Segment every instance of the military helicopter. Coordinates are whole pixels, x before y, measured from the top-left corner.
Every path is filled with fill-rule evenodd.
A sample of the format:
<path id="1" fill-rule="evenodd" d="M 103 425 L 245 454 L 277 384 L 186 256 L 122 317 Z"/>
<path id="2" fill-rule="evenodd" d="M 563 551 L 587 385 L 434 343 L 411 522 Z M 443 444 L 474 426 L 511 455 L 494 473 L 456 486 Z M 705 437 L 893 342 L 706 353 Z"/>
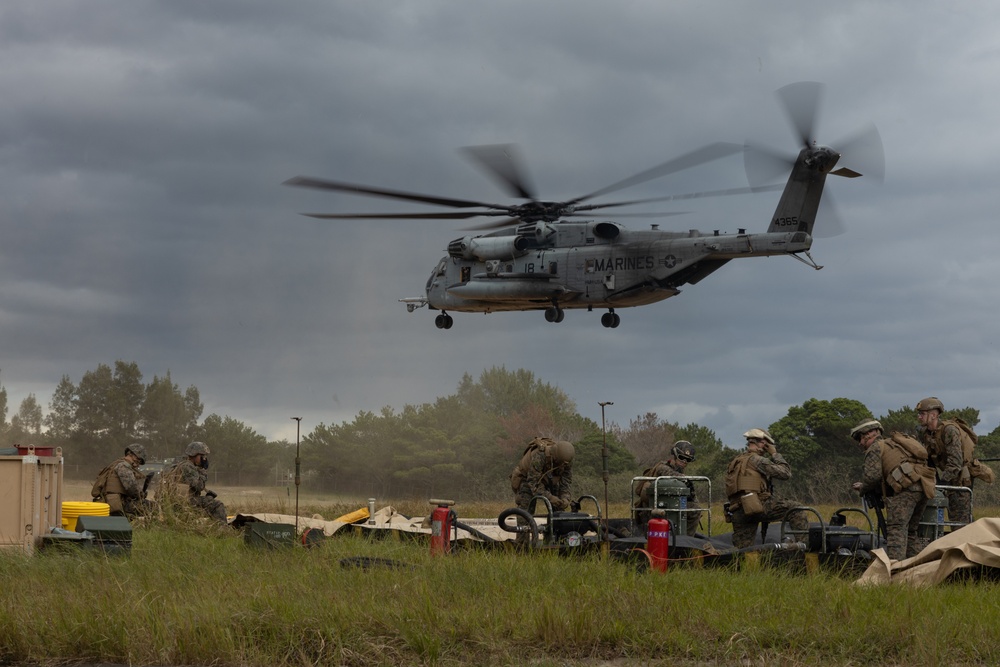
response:
<path id="1" fill-rule="evenodd" d="M 822 86 L 812 81 L 787 85 L 777 92 L 801 145 L 797 156 L 784 156 L 746 144 L 716 143 L 695 150 L 636 175 L 577 198 L 559 202 L 538 200 L 528 184 L 514 146 L 504 145 L 469 147 L 464 149 L 512 195 L 528 201 L 519 204 L 505 205 L 435 196 L 301 176 L 290 179 L 284 184 L 415 202 L 464 210 L 406 213 L 332 214 L 304 213 L 318 219 L 465 219 L 496 216 L 504 219 L 469 229 L 488 233 L 467 235 L 452 241 L 427 280 L 424 296 L 400 299 L 411 312 L 423 306 L 439 311 L 434 322 L 439 329 L 450 329 L 454 322 L 449 312 L 492 312 L 542 310 L 548 322 L 562 322 L 567 309 L 608 309 L 601 316 L 602 326 L 616 329 L 621 321 L 616 309 L 651 304 L 679 294 L 681 286 L 698 283 L 734 258 L 788 255 L 816 269 L 822 269 L 810 256 L 814 225 L 828 174 L 854 178 L 863 174 L 847 167 L 833 170 L 842 156 L 867 160 L 867 172 L 881 181 L 884 164 L 881 141 L 874 125 L 840 145 L 839 150 L 815 143 L 814 128 Z M 654 223 L 650 229 L 632 230 L 613 220 L 592 219 L 596 210 L 697 197 L 783 190 L 782 194 L 766 233 L 747 233 L 743 227 L 735 234 L 663 231 Z M 737 153 L 742 151 L 750 187 L 604 203 L 583 203 L 602 195 Z M 785 186 L 766 183 L 791 168 Z"/>

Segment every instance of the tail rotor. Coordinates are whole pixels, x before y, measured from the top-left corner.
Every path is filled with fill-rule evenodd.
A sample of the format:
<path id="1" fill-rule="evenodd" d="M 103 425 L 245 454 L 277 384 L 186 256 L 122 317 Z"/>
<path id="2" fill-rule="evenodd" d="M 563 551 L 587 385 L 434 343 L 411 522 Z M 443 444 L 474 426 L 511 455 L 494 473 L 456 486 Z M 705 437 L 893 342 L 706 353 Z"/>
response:
<path id="1" fill-rule="evenodd" d="M 750 188 L 763 188 L 784 177 L 789 180 L 774 218 L 784 220 L 793 216 L 800 221 L 798 229 L 819 237 L 836 235 L 843 232 L 844 227 L 829 196 L 821 199 L 826 174 L 854 178 L 863 176 L 880 185 L 884 180 L 884 149 L 877 129 L 872 123 L 829 147 L 818 144 L 816 137 L 824 86 L 816 82 L 799 82 L 785 86 L 775 92 L 800 147 L 796 155 L 746 143 L 744 149 L 744 164 Z M 814 234 L 813 225 L 817 218 L 824 219 L 821 228 Z"/>

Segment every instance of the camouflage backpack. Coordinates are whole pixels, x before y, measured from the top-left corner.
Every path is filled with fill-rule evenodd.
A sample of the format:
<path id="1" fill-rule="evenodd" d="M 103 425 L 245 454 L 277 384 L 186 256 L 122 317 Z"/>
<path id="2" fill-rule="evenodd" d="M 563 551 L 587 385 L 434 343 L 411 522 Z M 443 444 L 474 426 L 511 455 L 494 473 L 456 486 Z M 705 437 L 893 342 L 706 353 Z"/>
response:
<path id="1" fill-rule="evenodd" d="M 537 437 L 530 441 L 524 451 L 520 460 L 513 470 L 510 476 L 511 487 L 514 492 L 518 491 L 523 481 L 530 462 L 531 455 L 537 450 L 546 448 L 555 442 L 549 438 Z"/>
<path id="2" fill-rule="evenodd" d="M 92 487 L 91 494 L 92 498 L 96 501 L 103 502 L 105 495 L 108 480 L 112 472 L 114 466 L 117 461 L 110 464 L 100 471 Z"/>
<path id="3" fill-rule="evenodd" d="M 893 493 L 898 493 L 916 484 L 920 484 L 926 498 L 933 498 L 935 493 L 934 469 L 927 465 L 928 456 L 925 447 L 916 439 L 898 432 L 894 432 L 882 440 L 881 458 L 884 483 L 892 489 Z"/>
<path id="4" fill-rule="evenodd" d="M 104 502 L 108 491 L 107 487 L 117 465 L 125 460 L 124 456 L 113 461 L 100 471 L 92 487 L 91 494 L 92 498 L 99 500 L 100 502 Z M 116 493 L 121 491 L 121 484 L 116 476 L 112 489 L 112 493 Z"/>
<path id="5" fill-rule="evenodd" d="M 967 468 L 970 479 L 979 479 L 991 485 L 995 480 L 995 474 L 991 467 L 982 463 L 974 457 L 974 449 L 978 441 L 978 437 L 968 423 L 958 417 L 954 419 L 941 421 L 941 426 L 954 425 L 960 430 L 962 445 L 963 467 Z"/>

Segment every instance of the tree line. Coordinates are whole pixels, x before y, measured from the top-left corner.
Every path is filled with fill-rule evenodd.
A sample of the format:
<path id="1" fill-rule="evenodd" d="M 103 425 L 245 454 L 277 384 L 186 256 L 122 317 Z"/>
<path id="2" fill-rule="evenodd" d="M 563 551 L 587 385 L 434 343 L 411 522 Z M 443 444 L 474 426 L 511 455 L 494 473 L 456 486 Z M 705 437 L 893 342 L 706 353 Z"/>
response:
<path id="1" fill-rule="evenodd" d="M 530 370 L 493 367 L 474 378 L 466 373 L 453 393 L 424 404 L 360 412 L 353 420 L 334 424 L 320 423 L 300 439 L 302 484 L 314 491 L 382 497 L 455 497 L 490 500 L 510 496 L 509 475 L 529 440 L 538 435 L 575 443 L 574 480 L 579 492 L 602 496 L 605 467 L 612 482 L 608 493 L 617 500 L 628 499 L 629 480 L 666 456 L 674 441 L 687 439 L 696 446 L 697 458 L 686 474 L 710 477 L 716 500 L 721 498 L 725 466 L 741 450 L 724 445 L 712 430 L 694 423 L 683 425 L 650 413 L 635 416 L 626 424 L 610 423 L 606 428 L 579 414 L 573 400 L 561 389 L 538 378 Z M 202 418 L 204 408 L 197 387 L 180 388 L 168 373 L 145 382 L 137 363 L 120 361 L 86 372 L 77 383 L 63 375 L 44 413 L 33 393 L 8 420 L 7 392 L 0 383 L 0 448 L 19 443 L 63 447 L 67 477 L 89 479 L 134 441 L 145 444 L 151 460 L 180 456 L 188 441 L 205 441 L 212 450 L 210 476 L 216 485 L 269 485 L 290 483 L 296 447 L 285 440 L 270 441 L 240 420 L 215 414 Z M 860 478 L 861 452 L 846 433 L 863 419 L 878 418 L 888 431 L 916 432 L 915 411 L 907 406 L 876 416 L 860 401 L 844 398 L 825 400 L 810 398 L 771 425 L 747 424 L 768 428 L 794 472 L 778 491 L 805 503 L 851 502 L 850 483 Z M 978 457 L 1000 456 L 1000 427 L 980 436 Z M 944 414 L 978 426 L 979 410 L 967 406 Z M 990 489 L 976 499 L 995 503 L 996 490 Z"/>

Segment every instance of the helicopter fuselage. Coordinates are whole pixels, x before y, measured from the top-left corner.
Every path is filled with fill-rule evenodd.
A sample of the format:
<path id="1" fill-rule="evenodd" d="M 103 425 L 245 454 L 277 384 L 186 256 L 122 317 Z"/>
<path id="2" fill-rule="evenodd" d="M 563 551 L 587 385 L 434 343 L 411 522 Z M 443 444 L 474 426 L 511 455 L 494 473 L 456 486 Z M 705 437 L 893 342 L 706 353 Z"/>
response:
<path id="1" fill-rule="evenodd" d="M 734 258 L 793 254 L 810 250 L 812 237 L 804 231 L 748 234 L 742 230 L 737 234 L 662 231 L 658 229 L 632 230 L 610 221 L 531 223 L 481 236 L 467 236 L 449 243 L 449 254 L 440 260 L 426 283 L 426 304 L 433 309 L 466 312 L 492 312 L 556 308 L 560 309 L 632 307 L 658 302 L 680 293 L 680 286 L 696 283 Z"/>

